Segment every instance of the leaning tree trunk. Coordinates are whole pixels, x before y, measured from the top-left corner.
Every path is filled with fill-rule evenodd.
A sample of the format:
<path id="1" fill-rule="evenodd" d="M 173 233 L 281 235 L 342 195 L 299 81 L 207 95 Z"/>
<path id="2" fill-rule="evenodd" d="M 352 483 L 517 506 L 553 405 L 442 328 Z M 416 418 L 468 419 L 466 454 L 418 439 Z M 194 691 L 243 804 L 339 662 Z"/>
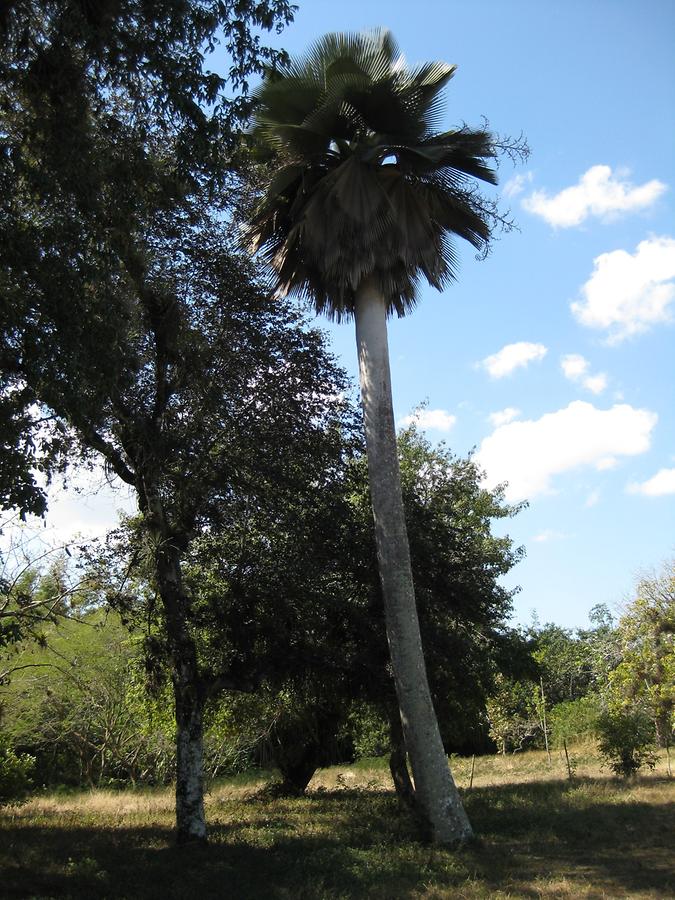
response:
<path id="1" fill-rule="evenodd" d="M 390 733 L 392 744 L 389 763 L 390 770 L 397 795 L 400 801 L 412 811 L 415 812 L 415 794 L 408 768 L 406 747 L 399 712 L 392 709 L 390 717 Z"/>
<path id="2" fill-rule="evenodd" d="M 361 389 L 372 505 L 373 509 L 379 570 L 384 602 L 386 629 L 402 725 L 414 781 L 417 813 L 426 824 L 432 842 L 447 845 L 461 843 L 471 837 L 472 831 L 449 768 L 429 690 L 415 601 L 408 540 L 404 516 L 392 402 L 386 319 L 386 304 L 380 288 L 372 277 L 364 280 L 357 291 L 355 313 Z"/>

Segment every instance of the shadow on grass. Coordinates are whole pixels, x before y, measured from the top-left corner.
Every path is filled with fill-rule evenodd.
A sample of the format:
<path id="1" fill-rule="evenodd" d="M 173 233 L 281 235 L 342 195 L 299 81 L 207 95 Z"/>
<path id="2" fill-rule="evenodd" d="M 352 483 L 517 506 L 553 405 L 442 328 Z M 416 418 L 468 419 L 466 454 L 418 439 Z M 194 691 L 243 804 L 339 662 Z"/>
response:
<path id="1" fill-rule="evenodd" d="M 483 841 L 482 847 L 474 853 L 478 877 L 495 888 L 505 882 L 517 885 L 521 896 L 541 897 L 541 883 L 561 881 L 600 889 L 595 896 L 623 896 L 652 891 L 658 897 L 675 895 L 675 869 L 673 863 L 672 836 L 675 831 L 675 806 L 672 789 L 669 800 L 664 800 L 669 781 L 655 779 L 639 783 L 640 800 L 631 795 L 634 784 L 588 778 L 571 781 L 554 781 L 481 788 L 465 798 L 469 815 Z M 531 887 L 538 880 L 540 887 Z"/>
<path id="2" fill-rule="evenodd" d="M 290 801 L 253 798 L 212 808 L 211 844 L 205 848 L 174 848 L 172 829 L 152 826 L 79 828 L 76 823 L 39 827 L 27 820 L 4 821 L 0 816 L 0 891 L 3 897 L 142 898 L 280 898 L 403 898 L 429 890 L 436 896 L 486 896 L 499 889 L 525 897 L 541 897 L 543 884 L 559 882 L 585 889 L 595 886 L 599 897 L 649 892 L 662 897 L 675 893 L 671 844 L 675 804 L 664 801 L 657 783 L 653 787 L 656 802 L 649 802 L 650 786 L 644 784 L 638 801 L 624 787 L 590 780 L 571 783 L 553 782 L 474 789 L 465 801 L 481 842 L 457 854 L 427 847 L 415 841 L 408 821 L 391 795 L 360 790 L 325 792 Z"/>

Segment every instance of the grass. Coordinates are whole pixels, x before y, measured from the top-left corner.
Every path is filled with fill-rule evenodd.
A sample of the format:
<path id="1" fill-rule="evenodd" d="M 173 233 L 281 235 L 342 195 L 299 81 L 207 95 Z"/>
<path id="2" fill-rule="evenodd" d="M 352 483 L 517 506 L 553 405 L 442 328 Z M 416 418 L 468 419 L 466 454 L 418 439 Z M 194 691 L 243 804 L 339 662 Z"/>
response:
<path id="1" fill-rule="evenodd" d="M 507 757 L 478 757 L 471 791 L 467 791 L 471 760 L 453 759 L 453 768 L 480 841 L 458 853 L 432 848 L 415 841 L 410 822 L 390 791 L 386 766 L 379 760 L 319 772 L 307 797 L 293 800 L 271 799 L 258 792 L 264 781 L 254 775 L 214 785 L 208 799 L 211 844 L 205 848 L 175 848 L 172 841 L 173 799 L 169 790 L 105 791 L 39 795 L 24 805 L 0 811 L 0 895 L 4 898 L 196 898 L 331 900 L 335 898 L 575 898 L 675 897 L 672 840 L 675 829 L 675 782 L 668 778 L 663 760 L 654 772 L 627 784 L 607 777 L 588 748 L 573 752 L 577 776 L 570 782 L 557 755 L 549 767 L 545 754 L 535 752 Z"/>

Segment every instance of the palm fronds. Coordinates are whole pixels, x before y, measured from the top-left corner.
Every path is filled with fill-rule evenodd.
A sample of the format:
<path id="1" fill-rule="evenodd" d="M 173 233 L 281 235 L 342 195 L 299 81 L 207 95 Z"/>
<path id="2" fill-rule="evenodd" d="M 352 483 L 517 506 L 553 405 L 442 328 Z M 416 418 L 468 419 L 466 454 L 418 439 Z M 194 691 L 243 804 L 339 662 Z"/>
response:
<path id="1" fill-rule="evenodd" d="M 453 131 L 439 131 L 443 109 L 443 91 L 456 68 L 438 61 L 408 69 L 391 34 L 383 30 L 361 34 L 328 34 L 312 45 L 304 56 L 289 62 L 285 70 L 269 75 L 257 92 L 258 109 L 252 130 L 254 138 L 276 151 L 279 167 L 248 228 L 249 244 L 273 266 L 278 292 L 293 292 L 310 299 L 318 310 L 339 319 L 352 315 L 355 291 L 363 278 L 375 274 L 388 301 L 389 311 L 402 315 L 414 305 L 421 277 L 440 289 L 455 277 L 458 263 L 451 236 L 456 235 L 481 248 L 489 239 L 489 225 L 471 187 L 474 179 L 495 183 L 495 174 L 489 163 L 495 153 L 491 133 L 462 127 Z"/>

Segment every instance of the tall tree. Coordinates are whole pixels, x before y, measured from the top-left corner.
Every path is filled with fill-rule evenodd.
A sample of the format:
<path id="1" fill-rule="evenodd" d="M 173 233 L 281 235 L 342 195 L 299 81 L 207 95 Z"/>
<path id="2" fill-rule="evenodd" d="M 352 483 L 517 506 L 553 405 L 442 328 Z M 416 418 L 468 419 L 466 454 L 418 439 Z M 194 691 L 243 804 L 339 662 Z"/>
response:
<path id="1" fill-rule="evenodd" d="M 227 249 L 228 235 L 217 220 L 200 219 L 199 207 L 218 197 L 222 207 L 229 202 L 238 131 L 248 111 L 247 77 L 284 56 L 261 43 L 261 32 L 280 29 L 292 16 L 287 0 L 247 0 L 233 5 L 211 0 L 102 0 L 16 1 L 3 5 L 0 23 L 0 422 L 4 426 L 0 451 L 0 502 L 27 512 L 45 512 L 45 496 L 34 475 L 36 467 L 50 472 L 70 455 L 103 457 L 109 471 L 135 488 L 148 539 L 153 541 L 155 574 L 170 652 L 178 729 L 177 823 L 179 840 L 205 839 L 200 759 L 204 691 L 190 623 L 190 598 L 183 587 L 180 563 L 187 542 L 203 521 L 205 496 L 226 500 L 236 466 L 232 459 L 228 434 L 249 434 L 248 454 L 265 465 L 256 442 L 272 439 L 273 423 L 290 423 L 282 408 L 270 420 L 266 438 L 252 426 L 273 411 L 266 401 L 274 374 L 287 410 L 310 415 L 325 367 L 317 338 L 299 336 L 289 310 L 269 315 L 249 267 Z M 208 70 L 205 59 L 222 39 L 231 65 L 225 76 Z M 304 394 L 305 376 L 316 379 L 311 394 Z"/>
<path id="2" fill-rule="evenodd" d="M 332 466 L 331 447 L 342 426 L 344 380 L 325 353 L 320 335 L 304 330 L 292 307 L 270 305 L 248 262 L 228 249 L 227 226 L 192 209 L 189 213 L 158 215 L 152 231 L 144 235 L 142 260 L 134 273 L 117 263 L 114 279 L 82 285 L 88 301 L 78 308 L 79 321 L 62 312 L 65 298 L 58 296 L 58 283 L 32 299 L 53 339 L 47 355 L 32 348 L 30 323 L 16 333 L 21 352 L 19 374 L 82 457 L 99 457 L 110 472 L 132 487 L 138 502 L 142 537 L 161 614 L 162 639 L 170 665 L 177 722 L 177 825 L 179 841 L 204 840 L 206 831 L 203 803 L 202 760 L 203 709 L 206 698 L 224 687 L 245 688 L 234 659 L 215 667 L 199 655 L 192 591 L 183 576 L 183 558 L 204 529 L 228 520 L 228 505 L 246 501 L 255 506 L 273 483 L 283 483 L 289 493 L 302 477 L 321 483 L 321 469 Z M 112 348 L 100 341 L 108 333 Z"/>
<path id="3" fill-rule="evenodd" d="M 206 0 L 48 0 L 13 0 L 0 4 L 0 506 L 41 514 L 46 500 L 35 471 L 51 472 L 64 458 L 68 443 L 53 419 L 40 411 L 37 385 L 20 374 L 27 354 L 48 355 L 49 345 L 71 328 L 73 343 L 85 341 L 98 359 L 102 377 L 109 375 L 117 349 L 115 326 L 124 313 L 117 288 L 120 268 L 143 278 L 143 251 L 138 236 L 158 210 L 175 209 L 195 190 L 227 205 L 241 126 L 251 108 L 246 83 L 251 74 L 285 57 L 262 41 L 265 31 L 279 31 L 293 16 L 288 0 L 242 0 L 235 4 Z M 108 293 L 102 309 L 88 316 L 93 282 Z M 223 52 L 224 72 L 210 70 L 207 60 L 218 44 Z M 53 316 L 64 324 L 58 335 L 50 329 Z M 62 376 L 74 380 L 77 374 L 72 366 Z"/>
<path id="4" fill-rule="evenodd" d="M 251 245 L 273 266 L 278 294 L 293 292 L 309 299 L 317 310 L 337 319 L 355 319 L 371 493 L 388 638 L 405 741 L 413 771 L 419 813 L 434 841 L 450 845 L 470 838 L 472 831 L 447 764 L 429 690 L 420 636 L 401 492 L 391 394 L 386 319 L 392 312 L 402 316 L 414 306 L 421 277 L 439 289 L 456 277 L 457 259 L 451 236 L 458 235 L 480 249 L 487 244 L 494 212 L 473 188 L 473 179 L 496 182 L 488 162 L 497 153 L 496 139 L 484 129 L 439 130 L 443 90 L 456 68 L 436 61 L 408 70 L 389 31 L 364 34 L 329 34 L 313 45 L 305 56 L 270 72 L 258 92 L 253 135 L 278 155 L 278 166 L 250 226 Z"/>

